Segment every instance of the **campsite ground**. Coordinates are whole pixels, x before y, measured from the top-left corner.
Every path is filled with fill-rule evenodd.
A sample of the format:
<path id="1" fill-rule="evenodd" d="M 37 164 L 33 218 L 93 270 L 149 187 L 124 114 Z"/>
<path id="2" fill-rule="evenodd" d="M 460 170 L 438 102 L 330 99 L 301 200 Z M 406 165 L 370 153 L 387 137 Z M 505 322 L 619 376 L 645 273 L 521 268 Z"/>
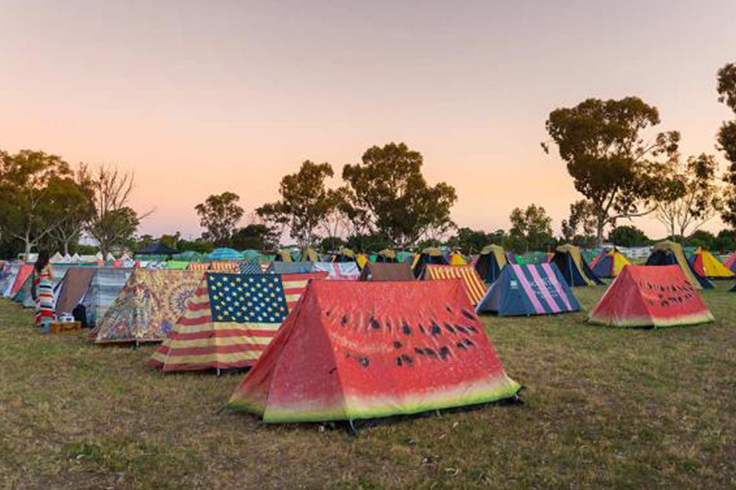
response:
<path id="1" fill-rule="evenodd" d="M 510 375 L 525 385 L 524 406 L 494 405 L 471 411 L 416 418 L 367 428 L 354 438 L 342 430 L 312 425 L 265 426 L 247 414 L 220 412 L 240 377 L 205 374 L 162 375 L 146 366 L 153 348 L 100 348 L 77 337 L 43 337 L 31 327 L 32 315 L 4 299 L 0 304 L 0 488 L 275 488 L 635 488 L 735 488 L 736 480 L 736 295 L 725 292 L 728 284 L 718 284 L 719 290 L 704 295 L 718 321 L 713 325 L 656 331 L 607 329 L 583 324 L 584 314 L 525 319 L 485 319 L 488 331 Z M 585 308 L 591 307 L 603 288 L 575 290 Z"/>

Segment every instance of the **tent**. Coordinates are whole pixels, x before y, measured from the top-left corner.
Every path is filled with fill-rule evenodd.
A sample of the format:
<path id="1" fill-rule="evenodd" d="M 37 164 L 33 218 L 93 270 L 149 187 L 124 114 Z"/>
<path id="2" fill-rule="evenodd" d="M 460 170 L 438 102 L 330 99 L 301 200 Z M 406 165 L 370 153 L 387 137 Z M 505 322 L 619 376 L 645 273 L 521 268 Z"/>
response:
<path id="1" fill-rule="evenodd" d="M 283 249 L 278 251 L 274 261 L 281 262 L 291 262 L 292 260 L 291 251 L 288 249 Z"/>
<path id="2" fill-rule="evenodd" d="M 133 269 L 123 268 L 112 268 L 104 267 L 95 269 L 95 273 L 91 281 L 88 289 L 81 303 L 86 308 L 86 320 L 88 325 L 95 326 L 98 320 L 102 319 L 106 311 L 115 301 L 118 295 L 125 285 Z"/>
<path id="3" fill-rule="evenodd" d="M 415 254 L 411 253 L 412 252 L 400 251 L 396 253 L 396 258 L 399 263 L 407 263 L 411 264 L 413 262 Z"/>
<path id="4" fill-rule="evenodd" d="M 495 245 L 488 245 L 482 249 L 482 250 L 475 265 L 476 270 L 481 278 L 483 280 L 487 283 L 491 283 L 497 279 L 507 262 L 506 256 L 503 247 Z"/>
<path id="5" fill-rule="evenodd" d="M 276 333 L 289 312 L 294 308 L 310 280 L 325 278 L 325 273 L 284 275 L 273 274 L 241 275 L 216 273 L 202 278 L 195 292 L 186 303 L 185 311 L 167 337 L 151 358 L 150 363 L 165 372 L 216 369 L 230 369 L 247 367 L 253 365 Z"/>
<path id="6" fill-rule="evenodd" d="M 312 266 L 312 272 L 327 272 L 329 280 L 357 280 L 359 277 L 361 272 L 356 262 L 315 262 Z"/>
<path id="7" fill-rule="evenodd" d="M 242 251 L 243 260 L 250 262 L 259 262 L 259 261 L 261 257 L 261 253 L 255 250 L 251 249 L 247 249 L 247 250 Z"/>
<path id="8" fill-rule="evenodd" d="M 485 294 L 486 288 L 483 282 L 473 267 L 469 265 L 460 266 L 427 264 L 422 277 L 425 280 L 438 280 L 461 279 L 471 304 L 474 306 L 478 304 Z"/>
<path id="9" fill-rule="evenodd" d="M 613 249 L 609 251 L 601 251 L 599 255 L 594 258 L 590 265 L 590 267 L 597 276 L 607 278 L 615 277 L 619 275 L 624 266 L 631 264 L 626 257 L 616 249 Z"/>
<path id="10" fill-rule="evenodd" d="M 449 264 L 453 266 L 462 266 L 467 265 L 467 262 L 460 252 L 456 251 L 453 251 L 449 256 Z"/>
<path id="11" fill-rule="evenodd" d="M 319 262 L 319 257 L 316 251 L 312 248 L 306 248 L 302 253 L 300 259 L 302 261 Z"/>
<path id="12" fill-rule="evenodd" d="M 590 268 L 587 263 L 582 258 L 579 248 L 573 245 L 563 245 L 558 247 L 550 262 L 555 264 L 568 285 L 572 287 L 598 285 L 602 285 L 603 283 Z"/>
<path id="13" fill-rule="evenodd" d="M 214 261 L 209 263 L 208 271 L 219 272 L 232 272 L 236 273 L 239 272 L 239 262 L 235 261 Z"/>
<path id="14" fill-rule="evenodd" d="M 96 343 L 147 342 L 161 341 L 183 313 L 186 300 L 193 295 L 203 275 L 201 272 L 163 269 L 154 270 L 137 268 L 132 273 L 112 306 L 107 310 L 90 335 Z"/>
<path id="15" fill-rule="evenodd" d="M 166 269 L 175 270 L 186 270 L 188 267 L 189 263 L 188 261 L 174 260 L 170 260 L 166 262 L 165 263 L 165 267 Z"/>
<path id="16" fill-rule="evenodd" d="M 0 280 L 0 296 L 5 297 L 9 296 L 14 283 L 21 265 L 19 262 L 12 262 L 4 267 L 4 271 L 2 280 Z"/>
<path id="17" fill-rule="evenodd" d="M 236 261 L 243 260 L 243 257 L 241 253 L 233 249 L 229 248 L 218 248 L 211 252 L 207 256 L 208 260 L 213 261 Z"/>
<path id="18" fill-rule="evenodd" d="M 28 279 L 28 278 L 32 276 L 34 267 L 33 264 L 21 263 L 14 277 L 12 284 L 7 292 L 7 297 L 14 298 L 23 286 Z"/>
<path id="19" fill-rule="evenodd" d="M 509 264 L 502 271 L 499 277 L 491 286 L 476 308 L 476 312 L 493 312 L 501 316 L 526 316 L 552 314 L 580 311 L 580 304 L 563 278 L 556 265 L 552 264 L 528 265 Z"/>
<path id="20" fill-rule="evenodd" d="M 670 241 L 664 241 L 656 244 L 646 262 L 646 266 L 655 266 L 678 265 L 690 283 L 696 290 L 705 289 L 712 289 L 713 285 L 705 278 L 696 273 L 687 261 L 682 248 L 680 244 Z"/>
<path id="21" fill-rule="evenodd" d="M 268 272 L 279 274 L 291 274 L 308 273 L 312 271 L 313 266 L 313 262 L 297 262 L 291 261 L 289 262 L 271 262 L 268 269 Z"/>
<path id="22" fill-rule="evenodd" d="M 263 272 L 260 264 L 256 262 L 255 263 L 251 262 L 240 262 L 239 267 L 239 274 L 258 274 Z"/>
<path id="23" fill-rule="evenodd" d="M 590 313 L 589 319 L 591 323 L 609 326 L 628 327 L 661 327 L 690 325 L 713 321 L 713 317 L 680 266 L 674 265 L 656 267 L 648 266 L 627 266 L 612 283 Z"/>
<path id="24" fill-rule="evenodd" d="M 380 263 L 394 263 L 398 262 L 397 255 L 393 250 L 388 249 L 384 249 L 379 251 L 376 257 L 375 262 Z"/>
<path id="25" fill-rule="evenodd" d="M 56 305 L 56 312 L 57 316 L 64 314 L 71 314 L 76 306 L 80 304 L 90 286 L 92 280 L 97 270 L 91 267 L 72 267 L 67 270 L 62 279 L 59 287 Z"/>
<path id="26" fill-rule="evenodd" d="M 177 261 L 194 262 L 199 262 L 206 261 L 207 259 L 206 255 L 193 251 L 183 251 L 185 252 L 178 253 L 172 256 L 172 259 Z M 121 261 L 123 258 L 121 256 Z"/>
<path id="27" fill-rule="evenodd" d="M 416 280 L 409 264 L 407 263 L 369 263 L 362 270 L 359 280 L 364 281 L 412 281 Z"/>
<path id="28" fill-rule="evenodd" d="M 170 247 L 164 244 L 159 242 L 155 242 L 150 244 L 139 251 L 134 255 L 161 256 L 163 257 L 170 256 L 177 254 L 177 251 Z M 103 260 L 102 254 L 98 254 L 98 259 Z"/>
<path id="29" fill-rule="evenodd" d="M 704 250 L 700 246 L 690 258 L 689 263 L 692 268 L 698 275 L 711 279 L 730 279 L 734 278 L 735 274 L 708 251 Z"/>
<path id="30" fill-rule="evenodd" d="M 427 264 L 445 265 L 449 264 L 448 260 L 439 248 L 433 247 L 429 247 L 422 250 L 422 251 L 416 258 L 413 265 L 413 270 L 415 277 L 419 278 L 423 276 L 424 269 Z"/>
<path id="31" fill-rule="evenodd" d="M 540 264 L 547 263 L 551 255 L 544 252 L 535 251 L 525 253 L 521 256 L 523 260 L 524 264 Z"/>
<path id="32" fill-rule="evenodd" d="M 521 386 L 507 376 L 482 325 L 474 313 L 460 281 L 379 282 L 351 282 L 315 281 L 309 285 L 302 299 L 258 361 L 237 387 L 228 404 L 229 409 L 247 411 L 259 415 L 266 423 L 350 420 L 413 414 L 426 411 L 480 404 L 515 397 Z"/>

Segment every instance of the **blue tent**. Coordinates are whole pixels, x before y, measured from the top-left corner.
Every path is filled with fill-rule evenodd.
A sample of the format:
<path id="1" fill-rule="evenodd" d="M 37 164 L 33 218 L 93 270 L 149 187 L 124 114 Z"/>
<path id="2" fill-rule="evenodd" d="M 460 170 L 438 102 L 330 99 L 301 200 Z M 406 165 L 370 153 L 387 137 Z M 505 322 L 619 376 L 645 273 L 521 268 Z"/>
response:
<path id="1" fill-rule="evenodd" d="M 476 308 L 477 312 L 493 312 L 501 316 L 527 316 L 580 311 L 580 305 L 555 264 L 525 265 L 509 264 L 503 268 L 499 277 L 491 286 L 486 294 Z"/>
<path id="2" fill-rule="evenodd" d="M 243 258 L 242 254 L 235 250 L 228 248 L 218 248 L 208 254 L 208 259 L 213 260 L 221 261 L 238 260 L 242 260 Z"/>
<path id="3" fill-rule="evenodd" d="M 558 247 L 550 262 L 555 264 L 558 268 L 562 276 L 569 286 L 574 287 L 604 284 L 590 268 L 583 258 L 578 248 L 571 245 L 565 245 Z"/>
<path id="4" fill-rule="evenodd" d="M 268 270 L 269 273 L 283 274 L 287 274 L 308 273 L 312 272 L 313 267 L 313 263 L 308 261 L 300 262 L 277 262 L 275 261 L 270 263 Z"/>

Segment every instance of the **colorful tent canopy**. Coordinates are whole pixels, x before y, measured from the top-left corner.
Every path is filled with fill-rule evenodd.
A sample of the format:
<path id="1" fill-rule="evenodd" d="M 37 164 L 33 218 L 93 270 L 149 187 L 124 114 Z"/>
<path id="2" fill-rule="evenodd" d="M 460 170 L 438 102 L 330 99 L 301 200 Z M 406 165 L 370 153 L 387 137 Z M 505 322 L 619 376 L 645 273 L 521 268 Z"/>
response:
<path id="1" fill-rule="evenodd" d="M 186 304 L 185 312 L 150 360 L 151 364 L 165 372 L 215 369 L 219 370 L 241 368 L 253 365 L 276 333 L 282 322 L 297 303 L 310 280 L 324 278 L 326 273 L 285 275 L 271 274 L 238 275 L 230 274 L 207 274 Z"/>
<path id="2" fill-rule="evenodd" d="M 325 272 L 328 274 L 328 278 L 332 280 L 357 280 L 359 277 L 361 272 L 356 262 L 315 262 L 312 266 L 312 272 Z"/>
<path id="3" fill-rule="evenodd" d="M 28 278 L 32 276 L 34 267 L 33 264 L 23 263 L 19 265 L 19 268 L 15 275 L 15 278 L 11 287 L 8 293 L 8 297 L 14 298 L 26 282 Z"/>
<path id="4" fill-rule="evenodd" d="M 521 386 L 507 376 L 482 325 L 472 310 L 460 280 L 447 281 L 381 282 L 352 282 L 316 281 L 310 284 L 302 299 L 259 360 L 238 386 L 227 405 L 231 409 L 249 411 L 262 417 L 264 422 L 307 422 L 384 417 L 491 402 L 516 396 Z"/>
<path id="5" fill-rule="evenodd" d="M 468 265 L 463 266 L 441 265 L 429 264 L 425 266 L 424 273 L 422 277 L 425 280 L 436 280 L 461 279 L 471 304 L 474 306 L 478 304 L 485 294 L 486 288 L 483 282 L 473 267 Z"/>
<path id="6" fill-rule="evenodd" d="M 623 269 L 622 273 L 615 279 L 590 313 L 589 322 L 596 324 L 623 327 L 660 327 L 690 325 L 713 321 L 713 317 L 680 266 L 676 264 L 662 267 L 642 266 L 629 266 Z"/>
<path id="7" fill-rule="evenodd" d="M 424 269 L 427 264 L 446 265 L 450 264 L 448 260 L 439 248 L 433 247 L 429 247 L 422 250 L 420 254 L 418 254 L 414 261 L 413 270 L 415 277 L 419 278 L 423 276 Z"/>
<path id="8" fill-rule="evenodd" d="M 163 340 L 178 319 L 183 314 L 186 300 L 193 295 L 203 275 L 201 272 L 192 271 L 136 268 L 132 273 L 114 303 L 106 312 L 89 336 L 97 343 L 144 342 L 155 342 Z"/>
<path id="9" fill-rule="evenodd" d="M 711 279 L 730 279 L 735 277 L 734 273 L 714 256 L 710 252 L 698 247 L 695 252 L 690 258 L 689 263 L 692 268 L 698 275 Z"/>
<path id="10" fill-rule="evenodd" d="M 281 262 L 291 262 L 292 260 L 292 255 L 290 250 L 288 249 L 283 249 L 278 251 L 274 259 L 274 261 Z"/>
<path id="11" fill-rule="evenodd" d="M 508 263 L 506 257 L 503 247 L 495 245 L 488 245 L 482 249 L 482 250 L 475 265 L 476 270 L 481 278 L 483 280 L 487 283 L 491 283 L 496 280 L 504 266 Z"/>
<path id="12" fill-rule="evenodd" d="M 98 320 L 102 319 L 106 311 L 115 301 L 118 295 L 125 285 L 133 270 L 134 269 L 101 267 L 96 269 L 87 291 L 81 303 L 85 307 L 87 324 L 91 326 L 95 326 Z"/>
<path id="13" fill-rule="evenodd" d="M 736 251 L 735 251 L 730 254 L 730 255 L 726 260 L 724 264 L 728 269 L 735 273 L 736 273 Z"/>
<path id="14" fill-rule="evenodd" d="M 242 254 L 236 250 L 229 248 L 218 248 L 209 253 L 207 256 L 210 261 L 238 261 L 243 259 Z"/>
<path id="15" fill-rule="evenodd" d="M 598 285 L 602 285 L 603 283 L 590 268 L 587 263 L 582 258 L 579 248 L 573 245 L 562 245 L 556 249 L 556 251 L 550 262 L 555 264 L 568 285 L 572 287 Z"/>
<path id="16" fill-rule="evenodd" d="M 625 266 L 631 264 L 625 256 L 615 249 L 608 251 L 601 251 L 599 255 L 594 258 L 590 265 L 591 268 L 595 274 L 599 277 L 609 278 L 618 276 L 623 268 Z"/>
<path id="17" fill-rule="evenodd" d="M 455 251 L 450 254 L 449 259 L 449 264 L 453 266 L 462 266 L 467 265 L 467 262 L 463 256 L 459 252 Z"/>
<path id="18" fill-rule="evenodd" d="M 415 278 L 410 266 L 408 263 L 369 263 L 361 270 L 360 281 L 414 281 Z"/>
<path id="19" fill-rule="evenodd" d="M 500 277 L 490 287 L 488 291 L 477 306 L 476 312 L 493 312 L 501 316 L 526 316 L 551 314 L 580 311 L 580 304 L 554 264 L 526 265 L 510 264 L 502 270 Z"/>
<path id="20" fill-rule="evenodd" d="M 670 241 L 664 241 L 655 244 L 650 255 L 647 260 L 646 265 L 651 266 L 677 265 L 681 268 L 683 273 L 695 290 L 706 289 L 712 289 L 713 285 L 705 278 L 696 273 L 687 261 L 682 248 L 680 244 Z"/>
<path id="21" fill-rule="evenodd" d="M 170 260 L 165 263 L 165 268 L 167 269 L 180 270 L 185 270 L 188 268 L 189 262 L 185 261 L 175 260 Z"/>
<path id="22" fill-rule="evenodd" d="M 376 257 L 375 262 L 382 263 L 394 263 L 398 261 L 396 253 L 392 250 L 388 249 L 384 249 L 379 251 Z"/>

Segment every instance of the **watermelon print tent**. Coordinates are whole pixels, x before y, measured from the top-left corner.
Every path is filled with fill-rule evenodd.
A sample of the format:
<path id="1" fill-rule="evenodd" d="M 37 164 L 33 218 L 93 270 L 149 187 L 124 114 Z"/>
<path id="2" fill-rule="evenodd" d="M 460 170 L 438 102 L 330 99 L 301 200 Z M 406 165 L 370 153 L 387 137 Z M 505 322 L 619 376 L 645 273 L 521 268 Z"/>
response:
<path id="1" fill-rule="evenodd" d="M 502 270 L 507 263 L 507 260 L 504 248 L 496 245 L 488 245 L 482 249 L 482 250 L 475 265 L 476 270 L 483 281 L 490 284 L 498 278 Z"/>
<path id="2" fill-rule="evenodd" d="M 356 262 L 315 262 L 312 266 L 312 272 L 327 272 L 329 280 L 358 280 L 361 272 Z"/>
<path id="3" fill-rule="evenodd" d="M 653 247 L 652 252 L 648 258 L 646 264 L 648 266 L 655 266 L 678 265 L 681 269 L 683 273 L 693 287 L 698 290 L 703 289 L 712 289 L 713 286 L 705 277 L 701 276 L 694 271 L 686 258 L 681 245 L 671 241 L 664 241 L 658 243 Z"/>
<path id="4" fill-rule="evenodd" d="M 632 266 L 625 267 L 621 274 L 615 279 L 590 313 L 589 323 L 620 327 L 650 327 L 654 328 L 676 326 L 693 325 L 715 320 L 697 292 L 678 265 L 662 266 Z"/>
<path id="5" fill-rule="evenodd" d="M 507 376 L 482 325 L 473 311 L 461 282 L 456 281 L 365 282 L 316 281 L 310 284 L 302 299 L 252 370 L 245 376 L 228 403 L 229 409 L 249 411 L 262 417 L 264 422 L 308 422 L 376 418 L 491 402 L 516 396 L 521 386 Z"/>
<path id="6" fill-rule="evenodd" d="M 630 264 L 627 258 L 617 250 L 614 249 L 608 252 L 603 251 L 591 262 L 590 267 L 597 276 L 607 278 L 617 277 L 625 266 Z"/>
<path id="7" fill-rule="evenodd" d="M 476 308 L 477 312 L 491 312 L 496 313 L 500 316 L 526 316 L 552 314 L 580 311 L 581 307 L 578 301 L 554 264 L 526 265 L 510 264 L 503 269 L 500 276 L 491 286 L 486 294 Z"/>
<path id="8" fill-rule="evenodd" d="M 235 275 L 231 274 L 208 274 L 201 281 L 193 296 L 187 302 L 184 314 L 150 360 L 150 364 L 166 372 L 216 369 L 220 370 L 241 368 L 252 366 L 272 339 L 289 311 L 294 308 L 310 280 L 326 278 L 324 273 L 286 275 L 264 274 Z"/>
<path id="9" fill-rule="evenodd" d="M 486 293 L 486 288 L 484 284 L 473 267 L 468 265 L 462 266 L 456 266 L 448 265 L 446 266 L 429 264 L 425 266 L 423 280 L 437 280 L 460 279 L 462 280 L 470 302 L 473 306 L 477 305 Z"/>
<path id="10" fill-rule="evenodd" d="M 573 287 L 599 285 L 604 284 L 590 268 L 587 263 L 583 259 L 579 248 L 573 245 L 562 245 L 556 249 L 556 251 L 550 262 L 555 264 L 558 268 L 562 276 L 569 286 Z"/>
<path id="11" fill-rule="evenodd" d="M 203 275 L 202 272 L 160 269 L 135 269 L 113 305 L 106 312 L 89 336 L 97 343 L 144 342 L 161 342 L 183 313 L 186 300 L 193 295 Z"/>
<path id="12" fill-rule="evenodd" d="M 711 279 L 731 279 L 735 276 L 733 272 L 709 252 L 698 247 L 688 262 L 697 275 Z"/>

